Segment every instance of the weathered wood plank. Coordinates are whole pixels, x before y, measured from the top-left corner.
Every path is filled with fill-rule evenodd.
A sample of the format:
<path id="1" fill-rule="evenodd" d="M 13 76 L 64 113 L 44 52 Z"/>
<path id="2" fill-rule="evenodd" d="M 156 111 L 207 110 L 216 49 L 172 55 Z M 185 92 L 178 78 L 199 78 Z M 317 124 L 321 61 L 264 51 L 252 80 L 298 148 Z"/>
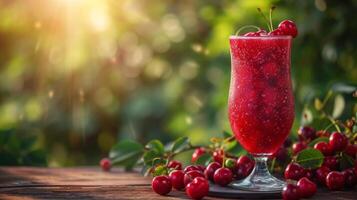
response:
<path id="1" fill-rule="evenodd" d="M 172 191 L 169 196 L 160 196 L 152 192 L 150 185 L 150 178 L 142 177 L 140 174 L 124 172 L 119 169 L 115 169 L 108 173 L 102 171 L 98 168 L 93 167 L 73 168 L 39 168 L 17 167 L 2 167 L 0 170 L 0 199 L 86 199 L 90 200 L 95 199 L 147 199 L 170 200 L 187 199 L 186 195 L 180 191 Z M 338 200 L 357 199 L 357 191 L 356 189 L 348 191 L 331 192 L 326 190 L 320 191 L 311 199 Z M 206 200 L 213 200 L 218 198 L 207 197 Z"/>
<path id="2" fill-rule="evenodd" d="M 98 168 L 94 167 L 62 168 L 40 168 L 18 167 L 2 167 L 0 170 L 0 187 L 17 186 L 37 186 L 60 185 L 71 185 L 73 186 L 78 185 L 82 186 L 101 185 L 140 185 L 144 184 L 147 185 L 150 179 L 139 174 L 134 172 L 123 172 L 123 170 L 118 169 L 114 169 L 110 172 L 103 172 Z"/>

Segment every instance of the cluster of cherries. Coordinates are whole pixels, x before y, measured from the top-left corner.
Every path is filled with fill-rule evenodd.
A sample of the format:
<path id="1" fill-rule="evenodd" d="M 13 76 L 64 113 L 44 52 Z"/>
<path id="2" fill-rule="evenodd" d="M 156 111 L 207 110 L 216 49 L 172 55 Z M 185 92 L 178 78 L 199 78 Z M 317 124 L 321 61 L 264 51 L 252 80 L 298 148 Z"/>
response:
<path id="1" fill-rule="evenodd" d="M 208 194 L 209 188 L 209 180 L 221 186 L 226 186 L 234 180 L 242 179 L 249 175 L 254 167 L 254 162 L 248 156 L 242 156 L 237 159 L 231 158 L 224 159 L 224 150 L 220 149 L 212 153 L 213 162 L 207 165 L 207 167 L 200 165 L 189 165 L 182 170 L 182 164 L 178 161 L 173 160 L 168 163 L 167 167 L 171 171 L 168 176 L 164 175 L 154 177 L 152 181 L 152 189 L 157 193 L 161 195 L 166 195 L 174 188 L 177 190 L 185 190 L 188 196 L 193 199 L 201 199 Z M 193 164 L 202 155 L 206 153 L 205 148 L 196 148 L 192 156 L 192 160 Z"/>
<path id="2" fill-rule="evenodd" d="M 284 20 L 277 26 L 279 27 L 275 29 L 270 32 L 265 31 L 267 30 L 261 29 L 259 31 L 253 32 L 249 32 L 243 35 L 246 36 L 254 37 L 265 36 L 276 36 L 289 35 L 293 37 L 294 39 L 298 34 L 298 32 L 297 27 L 293 21 L 289 20 Z"/>
<path id="3" fill-rule="evenodd" d="M 288 200 L 296 200 L 302 198 L 307 198 L 313 196 L 317 190 L 317 185 L 327 186 L 329 190 L 341 190 L 345 187 L 354 187 L 357 183 L 357 160 L 353 168 L 344 169 L 340 169 L 341 155 L 345 154 L 356 160 L 357 156 L 357 144 L 354 144 L 355 141 L 350 141 L 343 133 L 337 132 L 330 133 L 326 131 L 316 131 L 310 127 L 301 127 L 298 132 L 299 140 L 292 144 L 291 140 L 287 139 L 283 145 L 276 153 L 271 156 L 277 160 L 283 162 L 288 161 L 288 150 L 290 147 L 293 157 L 301 151 L 308 148 L 315 139 L 320 138 L 313 148 L 320 151 L 324 156 L 324 160 L 322 166 L 316 169 L 311 169 L 305 168 L 294 162 L 289 163 L 285 169 L 284 174 L 287 183 L 282 192 L 283 199 Z M 153 178 L 152 183 L 152 189 L 157 193 L 161 195 L 165 195 L 172 191 L 172 188 L 179 190 L 185 190 L 188 196 L 193 199 L 201 199 L 208 194 L 210 181 L 221 186 L 226 186 L 234 180 L 239 180 L 248 176 L 254 168 L 254 161 L 247 156 L 243 155 L 238 158 L 229 156 L 221 148 L 211 152 L 213 162 L 206 166 L 198 165 L 190 165 L 184 168 L 180 162 L 175 160 L 170 161 L 165 167 L 169 171 L 168 175 L 160 175 Z M 201 147 L 193 151 L 191 162 L 195 163 L 200 157 L 208 152 L 205 148 Z M 105 158 L 99 163 L 104 171 L 109 171 L 112 165 L 109 159 Z"/>
<path id="4" fill-rule="evenodd" d="M 297 163 L 291 162 L 286 168 L 284 173 L 285 179 L 298 181 L 297 184 L 289 183 L 286 186 L 283 190 L 282 193 L 284 199 L 293 199 L 306 198 L 311 196 L 315 193 L 317 188 L 316 184 L 326 186 L 330 190 L 341 190 L 345 187 L 354 187 L 357 183 L 357 161 L 355 164 L 354 168 L 340 169 L 341 154 L 344 153 L 356 160 L 357 149 L 357 145 L 352 143 L 348 139 L 343 133 L 337 132 L 330 133 L 326 131 L 316 131 L 310 127 L 301 127 L 298 132 L 299 137 L 299 141 L 292 145 L 292 153 L 294 155 L 307 148 L 309 143 L 317 138 L 321 138 L 326 137 L 325 141 L 321 141 L 316 143 L 313 148 L 320 151 L 324 156 L 324 160 L 322 166 L 316 169 L 306 169 Z M 280 156 L 285 154 L 283 153 L 279 153 Z M 279 152 L 284 152 L 280 148 Z"/>

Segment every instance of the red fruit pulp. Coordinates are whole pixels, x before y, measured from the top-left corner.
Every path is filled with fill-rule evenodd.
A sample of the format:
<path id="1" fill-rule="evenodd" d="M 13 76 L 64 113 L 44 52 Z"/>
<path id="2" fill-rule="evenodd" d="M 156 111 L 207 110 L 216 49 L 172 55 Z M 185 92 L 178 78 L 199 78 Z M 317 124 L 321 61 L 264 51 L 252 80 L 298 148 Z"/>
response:
<path id="1" fill-rule="evenodd" d="M 283 143 L 290 131 L 294 117 L 294 107 L 290 71 L 290 60 L 291 40 L 291 36 L 248 37 L 232 36 L 230 39 L 232 71 L 231 72 L 231 81 L 228 104 L 229 110 L 229 118 L 231 126 L 236 138 L 249 153 L 256 154 L 265 154 L 270 155 L 274 153 Z"/>

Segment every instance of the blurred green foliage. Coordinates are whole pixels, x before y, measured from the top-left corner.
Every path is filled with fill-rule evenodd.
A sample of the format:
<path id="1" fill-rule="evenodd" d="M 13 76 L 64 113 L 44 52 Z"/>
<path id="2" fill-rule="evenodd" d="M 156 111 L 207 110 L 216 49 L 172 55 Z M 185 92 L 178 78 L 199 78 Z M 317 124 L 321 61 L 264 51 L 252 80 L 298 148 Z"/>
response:
<path id="1" fill-rule="evenodd" d="M 357 85 L 357 25 L 356 16 L 357 0 L 337 1 L 315 0 L 308 1 L 214 0 L 179 1 L 141 0 L 78 0 L 14 1 L 6 0 L 0 2 L 0 114 L 0 164 L 46 164 L 43 153 L 35 153 L 39 148 L 45 151 L 49 166 L 65 166 L 97 163 L 99 157 L 106 154 L 117 139 L 132 138 L 143 143 L 156 138 L 166 142 L 180 136 L 189 136 L 193 143 L 204 143 L 209 137 L 218 135 L 224 130 L 230 130 L 227 118 L 226 105 L 230 75 L 230 62 L 228 37 L 240 27 L 247 24 L 264 25 L 264 21 L 257 11 L 257 6 L 267 11 L 272 4 L 277 6 L 274 16 L 274 25 L 287 18 L 294 20 L 299 27 L 299 36 L 295 39 L 292 54 L 292 69 L 296 106 L 296 121 L 293 132 L 300 123 L 302 110 L 313 101 L 313 97 L 323 95 L 332 87 L 345 92 L 343 97 L 346 105 L 341 117 L 351 116 L 357 109 L 356 102 L 352 99 L 348 85 Z M 36 138 L 28 141 L 29 136 Z"/>

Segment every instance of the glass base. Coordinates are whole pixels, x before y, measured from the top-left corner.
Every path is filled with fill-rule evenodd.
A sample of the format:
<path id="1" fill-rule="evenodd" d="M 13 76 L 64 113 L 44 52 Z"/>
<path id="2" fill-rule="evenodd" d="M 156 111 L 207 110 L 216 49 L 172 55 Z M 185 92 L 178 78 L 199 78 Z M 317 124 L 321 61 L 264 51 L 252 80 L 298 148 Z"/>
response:
<path id="1" fill-rule="evenodd" d="M 232 182 L 230 185 L 231 188 L 243 190 L 252 191 L 281 191 L 285 185 L 285 182 L 278 179 L 272 176 L 270 177 L 251 177 L 252 174 L 245 179 L 237 181 Z"/>
<path id="2" fill-rule="evenodd" d="M 250 175 L 246 178 L 242 180 L 232 182 L 230 185 L 231 188 L 250 191 L 281 191 L 285 185 L 285 182 L 278 179 L 272 176 L 268 170 L 266 165 L 267 157 L 255 157 L 255 159 L 256 163 L 254 168 Z"/>

